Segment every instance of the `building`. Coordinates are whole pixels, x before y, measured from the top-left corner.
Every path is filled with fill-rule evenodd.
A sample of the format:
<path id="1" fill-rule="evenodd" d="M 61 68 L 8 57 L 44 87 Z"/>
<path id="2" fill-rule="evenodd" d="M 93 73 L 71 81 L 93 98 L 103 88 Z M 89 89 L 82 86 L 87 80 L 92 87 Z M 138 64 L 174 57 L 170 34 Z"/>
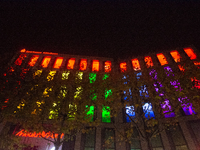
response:
<path id="1" fill-rule="evenodd" d="M 189 60 L 194 63 L 195 66 L 199 67 L 200 63 L 199 52 L 193 47 L 186 47 L 157 54 L 150 54 L 147 56 L 130 59 L 117 62 L 110 58 L 105 58 L 81 56 L 76 56 L 61 54 L 46 52 L 29 51 L 24 49 L 12 59 L 10 70 L 11 72 L 15 71 L 16 66 L 24 65 L 28 65 L 39 70 L 45 69 L 50 70 L 50 74 L 58 72 L 61 70 L 67 71 L 76 70 L 83 73 L 82 75 L 90 73 L 99 72 L 106 73 L 119 71 L 124 72 L 129 71 L 136 72 L 139 79 L 141 75 L 140 69 L 141 71 L 145 67 L 149 68 L 155 66 L 159 67 L 172 73 L 174 68 L 179 68 L 180 72 L 185 70 L 181 65 L 181 60 L 184 59 Z M 140 135 L 135 131 L 132 145 L 126 142 L 117 142 L 115 138 L 107 148 L 103 147 L 105 138 L 112 136 L 117 138 L 120 134 L 113 129 L 112 118 L 109 117 L 109 112 L 106 110 L 102 110 L 102 113 L 97 113 L 98 117 L 102 119 L 102 124 L 94 130 L 93 130 L 88 134 L 84 134 L 78 133 L 73 141 L 65 142 L 60 149 L 65 150 L 137 150 L 147 150 L 147 143 L 139 138 L 135 138 Z M 152 141 L 152 145 L 155 150 L 196 150 L 200 149 L 200 129 L 199 131 L 200 121 L 193 114 L 195 114 L 191 104 L 189 104 L 182 107 L 184 113 L 183 118 L 176 128 L 178 129 L 171 131 L 164 131 Z M 22 137 L 25 143 L 33 143 L 39 146 L 35 149 L 42 150 L 53 150 L 53 145 L 51 145 L 47 142 L 39 138 L 37 134 L 33 136 L 26 135 L 21 131 L 15 134 Z M 115 125 L 119 124 L 123 128 L 130 120 L 130 119 L 122 115 L 115 119 Z M 147 109 L 147 116 L 155 117 L 151 104 L 145 103 L 143 106 L 143 110 Z M 127 106 L 125 110 L 130 116 L 134 117 L 135 113 L 131 109 L 132 106 Z M 158 83 L 154 85 L 156 92 L 161 96 L 164 94 L 157 89 L 162 86 L 162 83 Z M 142 93 L 147 93 L 143 96 L 149 96 L 145 84 L 139 92 L 142 97 Z M 156 83 L 156 75 L 155 77 L 156 70 L 152 69 L 149 74 Z M 194 87 L 200 89 L 200 82 L 195 78 L 191 80 L 196 81 Z M 163 108 L 168 107 L 170 111 L 170 106 L 166 99 L 165 104 L 160 106 Z M 166 118 L 175 116 L 173 112 L 165 114 Z M 172 82 L 171 85 L 175 87 L 179 85 L 179 82 Z M 28 73 L 27 69 L 22 70 L 22 75 Z M 128 78 L 125 75 L 124 78 Z"/>

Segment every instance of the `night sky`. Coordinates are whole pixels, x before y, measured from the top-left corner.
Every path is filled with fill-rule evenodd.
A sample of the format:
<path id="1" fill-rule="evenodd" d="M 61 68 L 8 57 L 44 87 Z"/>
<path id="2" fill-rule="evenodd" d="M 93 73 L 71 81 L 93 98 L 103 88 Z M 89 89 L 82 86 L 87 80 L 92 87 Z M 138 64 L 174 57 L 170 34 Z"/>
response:
<path id="1" fill-rule="evenodd" d="M 200 2 L 196 1 L 165 1 L 161 2 L 151 1 L 118 1 L 87 1 L 87 0 L 79 2 L 75 1 L 68 2 L 47 0 L 45 1 L 25 1 L 0 1 L 0 53 L 20 51 L 19 50 L 25 47 L 27 50 L 42 51 L 46 51 L 69 54 L 105 57 L 119 58 L 123 59 L 131 57 L 136 57 L 140 55 L 145 55 L 152 52 L 160 52 L 190 45 L 194 45 L 198 49 L 200 49 Z"/>

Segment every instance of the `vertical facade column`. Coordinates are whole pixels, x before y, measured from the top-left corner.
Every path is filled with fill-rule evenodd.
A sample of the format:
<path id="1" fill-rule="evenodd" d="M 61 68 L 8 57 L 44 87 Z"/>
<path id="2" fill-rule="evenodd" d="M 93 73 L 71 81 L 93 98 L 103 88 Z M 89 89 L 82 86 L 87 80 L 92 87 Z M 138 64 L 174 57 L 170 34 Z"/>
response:
<path id="1" fill-rule="evenodd" d="M 165 150 L 172 150 L 171 145 L 170 147 L 170 143 L 166 132 L 164 129 L 164 131 L 160 133 L 163 145 L 163 146 Z"/>
<path id="2" fill-rule="evenodd" d="M 116 150 L 125 150 L 126 148 L 126 141 L 125 143 L 124 139 L 122 139 L 120 135 L 125 133 L 123 127 L 120 126 L 119 128 L 115 130 L 115 139 L 116 137 L 115 141 L 116 145 Z"/>
<path id="3" fill-rule="evenodd" d="M 197 150 L 197 147 L 196 147 L 191 135 L 187 126 L 186 122 L 181 121 L 179 125 L 180 125 L 181 128 L 185 139 L 187 143 L 189 149 L 192 150 Z"/>
<path id="4" fill-rule="evenodd" d="M 101 131 L 101 127 L 97 127 L 96 130 L 96 137 L 95 150 L 101 150 L 101 136 L 102 138 Z"/>
<path id="5" fill-rule="evenodd" d="M 80 150 L 81 148 L 81 132 L 78 132 L 76 136 L 75 146 L 74 150 Z"/>

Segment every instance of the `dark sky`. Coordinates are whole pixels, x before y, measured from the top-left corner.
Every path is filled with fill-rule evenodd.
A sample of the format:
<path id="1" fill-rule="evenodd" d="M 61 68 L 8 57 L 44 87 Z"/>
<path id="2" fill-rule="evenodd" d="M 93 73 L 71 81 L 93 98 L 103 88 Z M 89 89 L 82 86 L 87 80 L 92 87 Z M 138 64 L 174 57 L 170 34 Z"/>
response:
<path id="1" fill-rule="evenodd" d="M 1 53 L 8 52 L 14 52 L 24 48 L 37 51 L 47 51 L 77 55 L 83 55 L 118 58 L 126 58 L 141 55 L 152 52 L 159 52 L 180 47 L 187 46 L 192 44 L 200 50 L 200 2 L 196 1 L 169 1 L 158 2 L 149 0 L 148 2 L 142 1 L 110 1 L 98 2 L 98 0 L 77 2 L 75 1 L 67 2 L 56 0 L 58 1 L 30 1 L 6 1 L 0 2 L 0 47 Z"/>

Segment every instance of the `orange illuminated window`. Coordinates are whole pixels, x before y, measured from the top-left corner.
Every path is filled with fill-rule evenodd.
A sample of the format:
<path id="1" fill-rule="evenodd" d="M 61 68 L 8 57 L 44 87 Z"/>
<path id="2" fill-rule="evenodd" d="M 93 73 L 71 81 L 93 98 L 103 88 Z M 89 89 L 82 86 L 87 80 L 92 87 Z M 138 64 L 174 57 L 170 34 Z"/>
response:
<path id="1" fill-rule="evenodd" d="M 53 67 L 58 69 L 59 68 L 61 67 L 63 61 L 63 57 L 58 57 L 58 59 L 57 57 Z"/>
<path id="2" fill-rule="evenodd" d="M 75 59 L 76 58 L 72 58 L 68 60 L 67 69 L 74 69 Z"/>
<path id="3" fill-rule="evenodd" d="M 145 62 L 147 67 L 148 68 L 153 66 L 152 58 L 150 56 L 146 56 L 144 59 Z"/>
<path id="4" fill-rule="evenodd" d="M 192 48 L 184 48 L 185 53 L 189 56 L 187 57 L 190 57 L 191 60 L 196 59 L 196 57 L 197 57 Z"/>
<path id="5" fill-rule="evenodd" d="M 127 66 L 126 62 L 122 62 L 124 63 L 120 63 L 120 68 L 122 72 L 126 71 L 127 70 Z"/>
<path id="6" fill-rule="evenodd" d="M 140 65 L 138 59 L 134 59 L 130 60 L 132 61 L 133 68 L 135 71 L 140 70 L 141 70 Z"/>
<path id="7" fill-rule="evenodd" d="M 185 70 L 183 66 L 179 65 L 178 66 L 181 72 L 182 70 L 184 73 Z"/>
<path id="8" fill-rule="evenodd" d="M 163 65 L 168 64 L 168 63 L 165 56 L 161 53 L 160 53 L 156 55 L 158 56 L 157 57 L 161 65 Z"/>
<path id="9" fill-rule="evenodd" d="M 37 61 L 39 57 L 39 55 L 33 55 L 29 63 L 28 62 L 29 66 L 32 66 L 33 67 Z"/>
<path id="10" fill-rule="evenodd" d="M 50 56 L 46 56 L 45 58 L 44 56 L 41 66 L 44 68 L 48 67 L 49 61 L 50 63 L 51 57 Z"/>
<path id="11" fill-rule="evenodd" d="M 111 61 L 106 61 L 105 64 L 104 69 L 105 67 L 105 72 L 110 72 L 111 70 Z"/>
<path id="12" fill-rule="evenodd" d="M 92 71 L 99 71 L 99 60 L 93 60 L 92 67 Z"/>
<path id="13" fill-rule="evenodd" d="M 180 62 L 181 57 L 179 53 L 177 52 L 179 51 L 174 50 L 176 51 L 171 51 L 170 53 L 173 58 L 175 62 Z"/>
<path id="14" fill-rule="evenodd" d="M 80 64 L 80 70 L 86 70 L 87 66 L 87 59 L 81 59 Z"/>
<path id="15" fill-rule="evenodd" d="M 19 52 L 27 52 L 25 51 L 27 50 L 23 49 Z"/>
<path id="16" fill-rule="evenodd" d="M 17 59 L 15 62 L 16 65 L 21 65 L 23 60 L 25 59 L 27 55 L 25 54 L 21 54 Z"/>

